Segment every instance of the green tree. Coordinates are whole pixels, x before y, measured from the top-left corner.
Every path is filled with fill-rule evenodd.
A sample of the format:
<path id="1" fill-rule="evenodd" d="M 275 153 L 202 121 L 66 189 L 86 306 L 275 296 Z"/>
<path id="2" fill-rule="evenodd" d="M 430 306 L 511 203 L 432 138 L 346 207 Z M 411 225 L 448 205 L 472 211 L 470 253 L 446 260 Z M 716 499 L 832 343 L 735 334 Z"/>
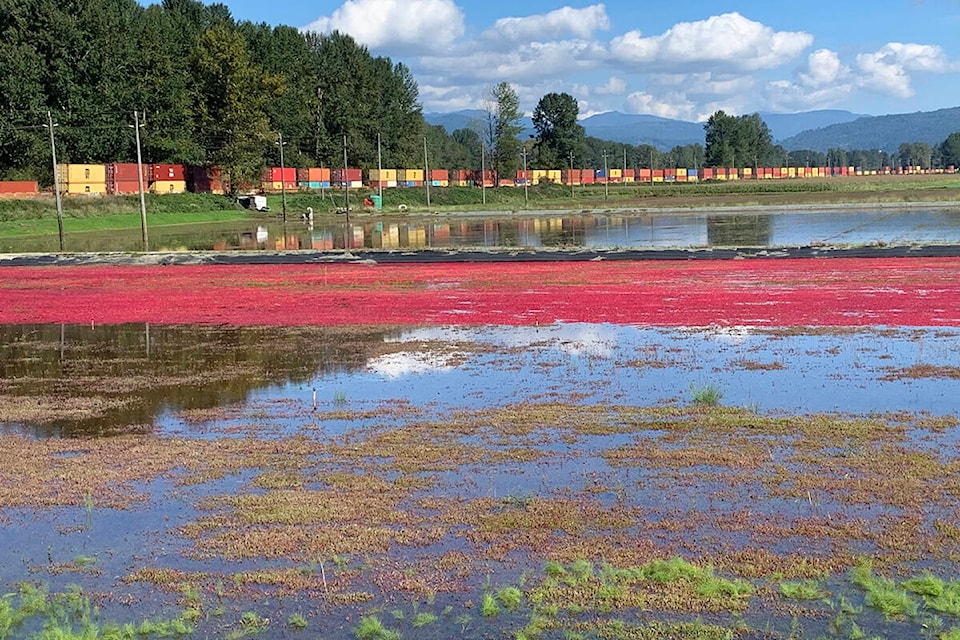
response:
<path id="1" fill-rule="evenodd" d="M 384 166 L 417 167 L 422 165 L 422 138 L 424 130 L 418 87 L 407 67 L 383 57 L 373 58 L 365 47 L 359 45 L 348 35 L 334 32 L 330 34 L 307 33 L 307 41 L 320 70 L 314 92 L 316 96 L 312 131 L 317 159 L 331 166 L 339 166 L 342 162 L 342 136 L 347 135 L 348 163 L 374 166 L 377 158 L 377 139 L 379 134 Z"/>
<path id="2" fill-rule="evenodd" d="M 486 131 L 486 140 L 491 162 L 487 165 L 497 172 L 498 179 L 510 179 L 520 164 L 521 143 L 517 136 L 522 130 L 520 124 L 521 114 L 519 108 L 519 99 L 516 92 L 508 82 L 501 82 L 492 89 L 488 96 Z"/>
<path id="3" fill-rule="evenodd" d="M 738 117 L 730 116 L 721 110 L 713 114 L 704 125 L 705 133 L 705 166 L 729 166 L 752 167 L 779 163 L 781 154 L 777 152 L 772 143 L 772 136 L 768 127 L 758 114 L 747 115 Z"/>
<path id="4" fill-rule="evenodd" d="M 190 62 L 194 69 L 197 83 L 195 137 L 202 142 L 207 154 L 207 161 L 219 166 L 234 192 L 242 185 L 257 184 L 264 167 L 264 146 L 275 139 L 265 110 L 268 99 L 282 92 L 282 84 L 279 79 L 264 72 L 252 62 L 243 37 L 236 31 L 224 25 L 217 25 L 207 30 L 199 39 L 193 51 Z"/>
<path id="5" fill-rule="evenodd" d="M 939 146 L 940 155 L 943 163 L 946 165 L 960 166 L 960 132 L 956 132 L 949 135 Z"/>
<path id="6" fill-rule="evenodd" d="M 542 169 L 551 169 L 566 165 L 570 155 L 578 156 L 582 154 L 582 148 L 585 135 L 583 127 L 578 123 L 579 107 L 575 99 L 567 93 L 549 93 L 542 97 L 533 112 L 532 121 L 537 133 L 536 149 L 538 166 Z"/>

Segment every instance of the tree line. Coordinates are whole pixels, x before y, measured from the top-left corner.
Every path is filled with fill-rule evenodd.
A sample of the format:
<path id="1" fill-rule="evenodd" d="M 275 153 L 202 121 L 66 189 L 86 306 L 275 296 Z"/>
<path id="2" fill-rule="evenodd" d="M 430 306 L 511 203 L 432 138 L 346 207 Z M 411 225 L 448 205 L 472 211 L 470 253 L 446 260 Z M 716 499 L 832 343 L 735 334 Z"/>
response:
<path id="1" fill-rule="evenodd" d="M 145 7 L 132 0 L 0 0 L 0 59 L 6 62 L 0 81 L 0 179 L 33 179 L 47 185 L 52 178 L 47 113 L 53 119 L 59 162 L 78 163 L 131 162 L 136 158 L 133 129 L 135 109 L 146 119 L 141 134 L 143 159 L 151 163 L 219 165 L 232 183 L 256 181 L 264 166 L 279 166 L 282 140 L 286 166 L 349 166 L 422 167 L 426 145 L 431 167 L 489 169 L 508 176 L 519 168 L 682 167 L 852 164 L 866 167 L 874 161 L 870 151 L 790 152 L 772 143 L 769 130 L 758 115 L 734 117 L 718 111 L 705 123 L 705 142 L 661 151 L 651 145 L 636 146 L 590 138 L 583 131 L 575 98 L 563 92 L 543 95 L 533 112 L 534 136 L 522 136 L 520 102 L 511 84 L 500 83 L 490 89 L 482 121 L 451 133 L 424 122 L 417 84 L 406 65 L 375 56 L 345 33 L 303 33 L 294 28 L 236 21 L 224 4 L 205 5 L 198 0 L 167 0 Z M 954 134 L 939 146 L 904 145 L 889 164 L 960 164 L 960 134 Z"/>

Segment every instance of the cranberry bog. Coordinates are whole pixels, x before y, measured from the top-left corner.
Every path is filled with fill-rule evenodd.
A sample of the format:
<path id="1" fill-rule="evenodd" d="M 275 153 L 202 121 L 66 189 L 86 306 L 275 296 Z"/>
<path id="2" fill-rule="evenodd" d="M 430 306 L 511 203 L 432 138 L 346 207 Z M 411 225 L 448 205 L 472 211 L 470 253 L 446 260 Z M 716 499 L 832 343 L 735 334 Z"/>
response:
<path id="1" fill-rule="evenodd" d="M 960 638 L 960 454 L 956 440 L 960 407 L 960 258 L 906 258 L 284 265 L 0 267 L 0 471 L 1 581 L 0 636 L 291 638 Z"/>

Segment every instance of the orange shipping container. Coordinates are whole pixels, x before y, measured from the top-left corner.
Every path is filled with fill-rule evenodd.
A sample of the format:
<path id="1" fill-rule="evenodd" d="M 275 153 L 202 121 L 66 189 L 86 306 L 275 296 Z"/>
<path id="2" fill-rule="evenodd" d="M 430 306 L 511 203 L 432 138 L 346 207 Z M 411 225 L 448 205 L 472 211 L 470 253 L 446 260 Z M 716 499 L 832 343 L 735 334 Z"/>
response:
<path id="1" fill-rule="evenodd" d="M 0 194 L 34 194 L 38 192 L 38 183 L 34 181 L 0 181 Z"/>

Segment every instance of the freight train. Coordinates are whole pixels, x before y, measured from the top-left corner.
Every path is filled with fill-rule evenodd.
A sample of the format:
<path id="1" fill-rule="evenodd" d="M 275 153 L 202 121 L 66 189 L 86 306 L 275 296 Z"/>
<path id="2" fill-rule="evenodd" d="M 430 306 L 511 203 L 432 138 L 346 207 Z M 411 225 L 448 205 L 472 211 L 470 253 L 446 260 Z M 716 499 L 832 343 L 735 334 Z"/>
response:
<path id="1" fill-rule="evenodd" d="M 955 167 L 924 169 L 920 167 L 884 167 L 880 170 L 864 170 L 853 166 L 831 167 L 712 167 L 695 169 L 679 168 L 520 170 L 508 177 L 500 177 L 492 170 L 403 169 L 319 168 L 268 168 L 263 172 L 261 183 L 242 190 L 253 192 L 305 191 L 326 189 L 423 187 L 428 180 L 431 187 L 465 186 L 486 187 L 535 185 L 545 182 L 574 186 L 602 184 L 683 183 L 706 181 L 727 181 L 751 179 L 789 179 L 846 176 L 954 173 Z M 139 193 L 141 186 L 150 193 L 161 194 L 190 192 L 223 194 L 227 190 L 217 167 L 176 164 L 145 164 L 139 173 L 136 163 L 110 163 L 106 164 L 64 164 L 58 166 L 58 180 L 61 192 L 68 195 L 107 195 Z M 0 196 L 38 194 L 38 183 L 29 181 L 0 181 Z"/>

